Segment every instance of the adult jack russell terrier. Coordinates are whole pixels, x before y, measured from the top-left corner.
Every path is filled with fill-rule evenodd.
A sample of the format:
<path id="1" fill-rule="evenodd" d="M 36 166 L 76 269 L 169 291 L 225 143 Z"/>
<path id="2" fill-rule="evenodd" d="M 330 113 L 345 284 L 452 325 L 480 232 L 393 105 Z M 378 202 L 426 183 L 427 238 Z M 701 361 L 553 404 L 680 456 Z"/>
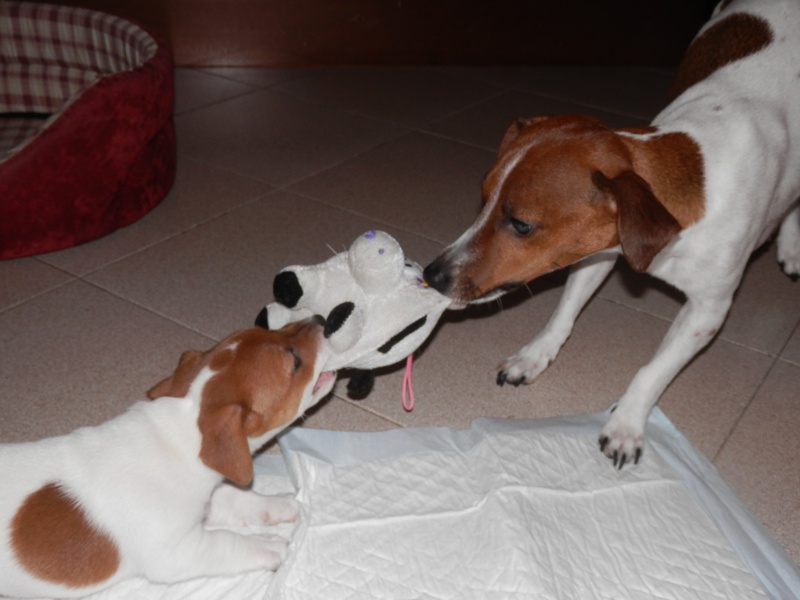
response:
<path id="1" fill-rule="evenodd" d="M 640 458 L 647 415 L 671 380 L 717 333 L 727 314 L 749 256 L 780 227 L 776 248 L 785 273 L 796 279 L 800 273 L 800 4 L 796 0 L 738 0 L 722 2 L 686 52 L 672 89 L 673 101 L 646 128 L 614 130 L 584 115 L 526 118 L 511 125 L 500 144 L 499 157 L 483 183 L 483 208 L 475 223 L 424 270 L 426 281 L 458 302 L 486 302 L 543 274 L 573 263 L 560 303 L 542 333 L 501 365 L 496 382 L 517 385 L 531 382 L 548 366 L 570 335 L 576 318 L 621 254 L 635 271 L 650 273 L 684 291 L 687 299 L 650 363 L 640 369 L 621 398 L 600 436 L 601 450 L 619 466 Z"/>
<path id="2" fill-rule="evenodd" d="M 30 443 L 0 445 L 0 470 L 4 478 L 0 493 L 0 595 L 73 597 L 86 595 L 133 576 L 142 576 L 152 581 L 170 583 L 201 576 L 224 575 L 259 569 L 277 569 L 286 551 L 286 541 L 276 536 L 245 536 L 222 529 L 208 530 L 203 526 L 211 495 L 224 478 L 245 487 L 253 477 L 252 453 L 331 390 L 336 373 L 320 371 L 328 352 L 320 317 L 272 331 L 253 329 L 235 333 L 207 352 L 184 352 L 175 373 L 147 392 L 152 401 L 136 403 L 128 412 L 97 427 L 80 429 L 68 435 Z M 219 518 L 214 526 L 245 523 L 269 525 L 296 519 L 298 511 L 290 499 L 269 498 L 223 484 L 214 495 L 211 512 Z"/>

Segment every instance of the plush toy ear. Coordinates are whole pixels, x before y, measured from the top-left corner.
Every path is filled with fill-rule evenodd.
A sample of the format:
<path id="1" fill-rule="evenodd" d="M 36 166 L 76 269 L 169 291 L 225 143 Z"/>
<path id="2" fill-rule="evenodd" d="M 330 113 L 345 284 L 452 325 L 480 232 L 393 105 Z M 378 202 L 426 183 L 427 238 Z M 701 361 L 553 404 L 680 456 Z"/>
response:
<path id="1" fill-rule="evenodd" d="M 352 369 L 349 381 L 347 386 L 348 394 L 352 399 L 360 400 L 366 397 L 371 391 L 374 385 L 375 379 L 374 372 L 370 370 Z"/>
<path id="2" fill-rule="evenodd" d="M 255 326 L 268 330 L 270 329 L 269 325 L 268 310 L 266 305 L 258 314 L 255 320 Z"/>
<path id="3" fill-rule="evenodd" d="M 277 274 L 273 282 L 273 294 L 276 301 L 289 308 L 294 308 L 302 297 L 304 292 L 295 271 L 283 271 Z"/>
<path id="4" fill-rule="evenodd" d="M 681 226 L 656 198 L 647 182 L 632 170 L 627 170 L 610 180 L 598 170 L 593 173 L 593 181 L 598 188 L 611 194 L 614 198 L 617 212 L 618 232 L 623 255 L 634 271 L 641 272 L 646 271 L 653 259 L 681 230 Z"/>

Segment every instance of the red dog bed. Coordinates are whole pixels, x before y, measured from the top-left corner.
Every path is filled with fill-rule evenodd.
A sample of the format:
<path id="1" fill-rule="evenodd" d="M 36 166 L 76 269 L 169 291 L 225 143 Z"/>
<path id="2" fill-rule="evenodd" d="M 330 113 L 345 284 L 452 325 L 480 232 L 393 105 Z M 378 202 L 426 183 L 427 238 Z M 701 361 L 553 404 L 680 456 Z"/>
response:
<path id="1" fill-rule="evenodd" d="M 0 0 L 0 259 L 26 256 L 65 248 L 97 238 L 137 220 L 157 204 L 171 188 L 175 172 L 175 140 L 172 113 L 174 95 L 171 56 L 165 42 L 139 26 L 107 14 L 79 8 Z"/>

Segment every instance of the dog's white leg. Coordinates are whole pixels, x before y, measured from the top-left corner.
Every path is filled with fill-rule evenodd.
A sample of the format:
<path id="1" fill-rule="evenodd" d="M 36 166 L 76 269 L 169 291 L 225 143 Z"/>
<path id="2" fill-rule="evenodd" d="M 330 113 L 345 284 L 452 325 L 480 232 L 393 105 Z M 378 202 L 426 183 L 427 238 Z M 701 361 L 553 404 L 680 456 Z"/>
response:
<path id="1" fill-rule="evenodd" d="M 217 488 L 212 496 L 209 511 L 206 522 L 209 527 L 262 527 L 294 522 L 298 519 L 299 511 L 295 500 L 287 496 L 265 496 L 249 490 L 243 490 L 228 484 L 223 484 Z"/>
<path id="2" fill-rule="evenodd" d="M 155 567 L 143 575 L 152 581 L 167 583 L 182 581 L 198 577 L 225 576 L 256 570 L 275 570 L 282 564 L 287 552 L 288 542 L 279 536 L 263 535 L 246 536 L 222 529 L 209 531 L 198 525 L 176 544 L 164 549 L 165 554 L 162 560 L 149 560 Z M 165 569 L 161 572 L 159 564 Z"/>
<path id="3" fill-rule="evenodd" d="M 497 378 L 498 385 L 509 383 L 515 386 L 532 381 L 548 367 L 571 334 L 575 320 L 583 308 L 611 271 L 618 255 L 610 252 L 602 252 L 589 257 L 572 267 L 559 303 L 548 323 L 539 335 L 501 365 Z"/>
<path id="4" fill-rule="evenodd" d="M 785 273 L 795 281 L 800 280 L 800 201 L 786 216 L 783 221 L 780 228 L 777 240 L 777 251 L 778 259 Z"/>
<path id="5" fill-rule="evenodd" d="M 714 298 L 703 298 L 699 300 L 690 296 L 672 324 L 651 362 L 639 370 L 611 415 L 600 436 L 601 451 L 614 460 L 614 465 L 622 468 L 627 461 L 638 462 L 642 449 L 646 422 L 650 412 L 667 386 L 686 364 L 705 346 L 711 341 L 721 327 L 732 301 L 732 292 L 726 299 Z"/>

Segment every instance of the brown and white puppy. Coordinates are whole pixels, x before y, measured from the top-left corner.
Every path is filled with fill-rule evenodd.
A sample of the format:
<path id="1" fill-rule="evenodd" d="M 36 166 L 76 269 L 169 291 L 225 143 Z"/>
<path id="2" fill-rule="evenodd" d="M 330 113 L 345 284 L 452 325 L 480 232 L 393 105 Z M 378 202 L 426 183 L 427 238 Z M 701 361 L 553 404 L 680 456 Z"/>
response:
<path id="1" fill-rule="evenodd" d="M 635 271 L 650 273 L 682 290 L 688 298 L 651 362 L 636 374 L 599 437 L 601 448 L 621 468 L 627 461 L 640 459 L 647 416 L 673 377 L 719 332 L 750 254 L 781 226 L 777 241 L 778 257 L 786 273 L 796 279 L 800 272 L 800 2 L 793 0 L 738 0 L 722 2 L 688 49 L 673 88 L 674 99 L 647 128 L 615 130 L 588 116 L 560 116 L 523 119 L 511 125 L 503 138 L 498 159 L 483 183 L 483 208 L 476 222 L 425 269 L 425 280 L 436 289 L 461 302 L 486 302 L 545 273 L 573 264 L 561 302 L 543 332 L 500 366 L 498 385 L 530 383 L 548 366 L 570 335 L 577 316 L 611 270 L 620 253 Z"/>
<path id="2" fill-rule="evenodd" d="M 123 415 L 95 427 L 79 429 L 68 435 L 24 444 L 0 445 L 0 470 L 4 478 L 0 491 L 0 595 L 74 597 L 86 595 L 136 575 L 157 582 L 170 583 L 201 576 L 228 575 L 254 569 L 276 569 L 282 561 L 288 542 L 276 536 L 245 536 L 222 529 L 210 530 L 203 527 L 212 494 L 224 479 L 245 487 L 253 477 L 252 453 L 329 392 L 335 380 L 335 372 L 321 372 L 328 351 L 321 318 L 314 318 L 274 331 L 252 329 L 235 333 L 206 352 L 184 352 L 175 372 L 148 392 L 153 401 L 136 403 Z M 215 495 L 211 511 L 220 521 L 269 525 L 298 517 L 291 500 L 267 497 L 223 485 Z"/>

